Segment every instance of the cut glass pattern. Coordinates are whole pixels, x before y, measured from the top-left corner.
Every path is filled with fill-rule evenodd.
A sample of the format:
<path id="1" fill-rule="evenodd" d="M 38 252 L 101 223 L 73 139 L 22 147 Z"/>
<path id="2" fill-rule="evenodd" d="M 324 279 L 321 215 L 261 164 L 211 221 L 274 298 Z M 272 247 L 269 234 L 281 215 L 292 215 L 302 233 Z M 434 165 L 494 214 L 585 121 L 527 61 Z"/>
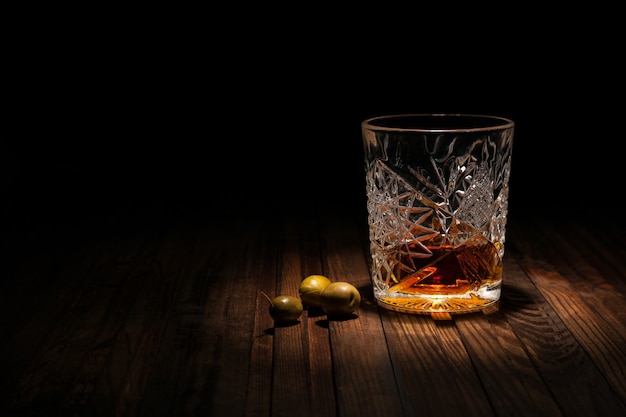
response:
<path id="1" fill-rule="evenodd" d="M 370 236 L 375 286 L 384 291 L 399 282 L 400 278 L 417 272 L 433 254 L 431 248 L 444 246 L 456 249 L 475 236 L 481 236 L 492 245 L 499 260 L 504 254 L 504 247 L 512 137 L 505 132 L 496 137 L 485 136 L 454 138 L 424 136 L 423 141 L 398 141 L 393 143 L 382 133 L 367 151 L 377 155 L 369 155 L 367 166 L 367 187 Z"/>

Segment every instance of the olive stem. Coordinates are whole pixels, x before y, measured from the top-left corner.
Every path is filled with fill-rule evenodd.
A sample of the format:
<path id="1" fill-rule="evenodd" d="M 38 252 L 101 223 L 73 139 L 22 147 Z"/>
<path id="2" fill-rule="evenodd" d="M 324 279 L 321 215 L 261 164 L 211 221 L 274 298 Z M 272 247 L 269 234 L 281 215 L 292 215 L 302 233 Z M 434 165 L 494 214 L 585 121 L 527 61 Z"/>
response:
<path id="1" fill-rule="evenodd" d="M 272 307 L 274 305 L 272 301 L 268 295 L 263 291 L 261 291 L 261 292 L 269 302 Z"/>

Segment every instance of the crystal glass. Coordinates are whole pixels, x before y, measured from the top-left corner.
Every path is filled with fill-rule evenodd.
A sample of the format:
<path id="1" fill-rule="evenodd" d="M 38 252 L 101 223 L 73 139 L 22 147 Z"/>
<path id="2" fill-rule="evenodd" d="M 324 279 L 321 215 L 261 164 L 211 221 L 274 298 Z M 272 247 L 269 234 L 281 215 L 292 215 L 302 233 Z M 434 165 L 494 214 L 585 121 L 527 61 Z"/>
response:
<path id="1" fill-rule="evenodd" d="M 381 307 L 409 313 L 465 313 L 497 308 L 501 292 L 502 275 L 514 125 L 512 120 L 496 116 L 465 114 L 402 114 L 376 117 L 361 122 L 365 161 L 367 204 L 371 260 L 371 275 L 375 299 Z"/>

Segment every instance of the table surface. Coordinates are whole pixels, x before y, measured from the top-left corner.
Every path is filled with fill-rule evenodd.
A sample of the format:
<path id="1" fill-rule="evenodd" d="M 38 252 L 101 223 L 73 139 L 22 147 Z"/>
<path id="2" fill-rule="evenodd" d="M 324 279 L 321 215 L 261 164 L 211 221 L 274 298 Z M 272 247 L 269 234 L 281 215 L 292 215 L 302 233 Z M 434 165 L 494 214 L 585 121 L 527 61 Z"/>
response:
<path id="1" fill-rule="evenodd" d="M 328 416 L 565 416 L 626 416 L 626 238 L 625 229 L 600 212 L 587 216 L 526 216 L 522 210 L 509 212 L 502 297 L 498 310 L 454 316 L 449 320 L 383 310 L 375 304 L 370 286 L 366 214 L 364 208 L 287 201 L 279 205 L 241 205 L 220 201 L 225 210 L 207 211 L 185 205 L 160 209 L 158 205 L 139 208 L 129 214 L 85 216 L 38 224 L 19 234 L 17 226 L 4 234 L 5 271 L 10 277 L 3 280 L 0 410 L 3 416 Z M 340 320 L 305 310 L 297 324 L 275 327 L 264 295 L 297 294 L 300 280 L 311 274 L 323 274 L 335 281 L 351 281 L 360 291 L 363 299 L 357 315 Z"/>

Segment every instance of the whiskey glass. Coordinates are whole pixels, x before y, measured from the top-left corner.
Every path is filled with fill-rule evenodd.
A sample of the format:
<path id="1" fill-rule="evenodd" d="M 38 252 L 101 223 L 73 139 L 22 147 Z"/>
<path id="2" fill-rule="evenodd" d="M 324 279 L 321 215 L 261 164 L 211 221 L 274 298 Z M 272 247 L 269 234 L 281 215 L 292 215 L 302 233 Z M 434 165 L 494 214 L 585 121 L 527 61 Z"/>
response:
<path id="1" fill-rule="evenodd" d="M 512 120 L 498 116 L 471 114 L 397 114 L 369 118 L 361 123 L 364 152 L 372 285 L 376 301 L 381 307 L 406 313 L 427 314 L 447 313 L 452 314 L 497 310 L 501 293 L 514 125 Z"/>

